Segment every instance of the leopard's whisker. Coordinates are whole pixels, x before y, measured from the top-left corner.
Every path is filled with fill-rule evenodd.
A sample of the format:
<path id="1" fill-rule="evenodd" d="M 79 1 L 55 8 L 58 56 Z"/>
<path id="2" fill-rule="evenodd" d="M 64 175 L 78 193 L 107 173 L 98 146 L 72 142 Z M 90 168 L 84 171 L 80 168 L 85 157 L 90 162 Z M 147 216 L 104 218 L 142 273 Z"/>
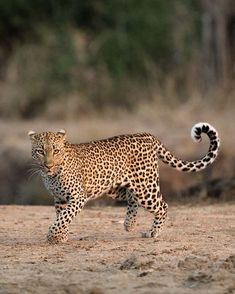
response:
<path id="1" fill-rule="evenodd" d="M 29 180 L 34 176 L 40 176 L 40 172 L 41 170 L 37 167 L 38 168 L 32 167 L 34 168 L 30 168 L 27 172 L 28 176 L 28 180 Z"/>

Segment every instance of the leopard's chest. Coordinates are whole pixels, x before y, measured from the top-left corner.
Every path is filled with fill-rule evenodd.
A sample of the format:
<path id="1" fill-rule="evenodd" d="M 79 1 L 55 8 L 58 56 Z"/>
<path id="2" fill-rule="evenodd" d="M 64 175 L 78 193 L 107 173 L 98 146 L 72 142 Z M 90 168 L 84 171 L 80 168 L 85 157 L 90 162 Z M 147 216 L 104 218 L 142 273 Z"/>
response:
<path id="1" fill-rule="evenodd" d="M 72 173 L 68 174 L 63 173 L 55 176 L 50 176 L 42 175 L 42 178 L 44 185 L 49 192 L 55 197 L 62 199 L 66 198 L 68 196 L 74 195 L 78 195 L 81 189 L 80 190 L 81 184 L 81 180 L 80 182 L 79 177 L 74 176 Z"/>
<path id="2" fill-rule="evenodd" d="M 44 185 L 49 192 L 54 196 L 61 197 L 59 196 L 63 196 L 64 192 L 65 188 L 64 190 L 63 184 L 61 184 L 60 180 L 56 177 L 42 176 L 42 178 Z"/>

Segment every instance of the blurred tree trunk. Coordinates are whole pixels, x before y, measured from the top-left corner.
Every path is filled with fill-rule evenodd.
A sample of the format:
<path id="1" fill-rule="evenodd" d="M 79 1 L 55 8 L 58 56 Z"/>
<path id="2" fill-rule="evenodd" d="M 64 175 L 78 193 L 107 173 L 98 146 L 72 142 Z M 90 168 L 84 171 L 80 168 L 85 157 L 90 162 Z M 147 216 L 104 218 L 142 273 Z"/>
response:
<path id="1" fill-rule="evenodd" d="M 224 87 L 228 86 L 235 76 L 235 0 L 201 0 L 202 2 L 204 13 L 203 12 L 202 31 L 203 43 L 202 47 L 204 59 L 203 64 L 205 76 L 203 78 L 204 82 L 204 86 L 207 90 L 211 86 L 219 85 Z"/>

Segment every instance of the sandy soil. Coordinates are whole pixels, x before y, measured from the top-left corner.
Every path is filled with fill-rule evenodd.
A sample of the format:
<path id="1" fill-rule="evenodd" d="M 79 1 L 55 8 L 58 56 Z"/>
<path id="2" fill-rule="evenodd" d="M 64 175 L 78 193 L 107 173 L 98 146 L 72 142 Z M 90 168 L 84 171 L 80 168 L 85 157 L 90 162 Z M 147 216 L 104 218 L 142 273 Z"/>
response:
<path id="1" fill-rule="evenodd" d="M 231 205 L 220 204 L 220 205 L 198 207 L 182 206 L 174 206 L 169 208 L 169 217 L 161 236 L 156 240 L 140 238 L 140 232 L 149 227 L 151 220 L 151 215 L 147 212 L 140 210 L 136 231 L 129 233 L 123 230 L 124 207 L 90 208 L 84 210 L 72 224 L 69 243 L 61 245 L 48 245 L 45 241 L 47 229 L 53 218 L 54 211 L 53 207 L 0 206 L 0 293 L 88 293 L 92 294 L 113 293 L 235 293 L 235 204 Z"/>

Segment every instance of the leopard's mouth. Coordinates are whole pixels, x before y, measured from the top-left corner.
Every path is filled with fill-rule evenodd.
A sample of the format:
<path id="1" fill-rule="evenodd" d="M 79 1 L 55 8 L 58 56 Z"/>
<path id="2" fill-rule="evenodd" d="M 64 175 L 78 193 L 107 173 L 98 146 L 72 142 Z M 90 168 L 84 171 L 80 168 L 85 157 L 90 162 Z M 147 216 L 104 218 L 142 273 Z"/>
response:
<path id="1" fill-rule="evenodd" d="M 55 175 L 58 171 L 58 167 L 57 166 L 53 166 L 49 168 L 45 166 L 43 168 L 44 173 L 47 175 L 51 176 Z"/>

